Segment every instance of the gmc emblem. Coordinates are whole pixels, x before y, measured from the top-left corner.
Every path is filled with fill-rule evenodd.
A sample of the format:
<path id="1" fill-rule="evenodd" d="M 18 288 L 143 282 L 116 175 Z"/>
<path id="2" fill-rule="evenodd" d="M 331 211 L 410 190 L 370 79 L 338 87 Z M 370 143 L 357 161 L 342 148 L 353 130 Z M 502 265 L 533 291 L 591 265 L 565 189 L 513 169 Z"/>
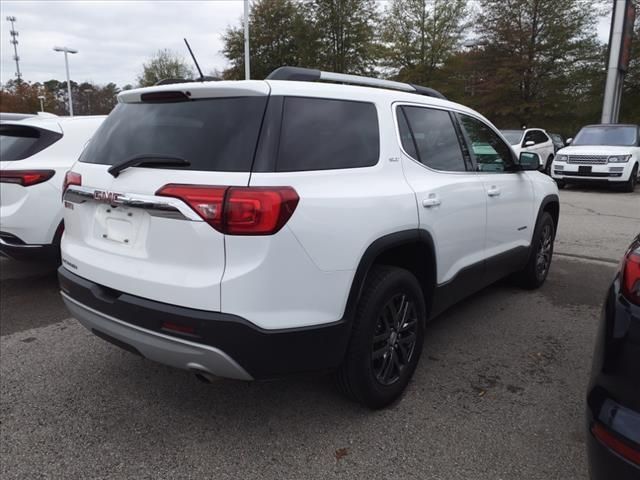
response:
<path id="1" fill-rule="evenodd" d="M 96 190 L 94 193 L 94 200 L 107 203 L 113 203 L 115 202 L 124 195 L 120 193 L 111 192 Z"/>

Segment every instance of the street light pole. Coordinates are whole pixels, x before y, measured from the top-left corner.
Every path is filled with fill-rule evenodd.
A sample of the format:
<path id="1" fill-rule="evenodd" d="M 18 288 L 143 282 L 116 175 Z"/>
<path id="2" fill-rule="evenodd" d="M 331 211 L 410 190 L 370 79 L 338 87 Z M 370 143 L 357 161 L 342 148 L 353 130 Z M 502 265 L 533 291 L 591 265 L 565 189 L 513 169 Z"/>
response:
<path id="1" fill-rule="evenodd" d="M 87 100 L 87 114 L 90 115 L 91 115 L 91 97 L 90 99 L 91 94 L 93 91 L 93 89 L 89 88 L 81 90 L 86 94 Z"/>
<path id="2" fill-rule="evenodd" d="M 244 41 L 245 73 L 245 79 L 248 80 L 250 79 L 250 62 L 249 39 L 249 0 L 244 0 Z"/>
<path id="3" fill-rule="evenodd" d="M 57 47 L 57 46 L 52 49 L 58 52 L 64 52 L 66 73 L 68 93 L 69 111 L 71 117 L 73 117 L 73 112 L 72 93 L 71 89 L 69 69 L 68 60 L 68 54 L 74 54 L 78 53 L 78 50 L 73 49 L 66 47 Z"/>
<path id="4" fill-rule="evenodd" d="M 41 113 L 42 112 L 44 112 L 44 104 L 45 96 L 41 95 L 39 95 L 38 98 L 40 102 Z"/>

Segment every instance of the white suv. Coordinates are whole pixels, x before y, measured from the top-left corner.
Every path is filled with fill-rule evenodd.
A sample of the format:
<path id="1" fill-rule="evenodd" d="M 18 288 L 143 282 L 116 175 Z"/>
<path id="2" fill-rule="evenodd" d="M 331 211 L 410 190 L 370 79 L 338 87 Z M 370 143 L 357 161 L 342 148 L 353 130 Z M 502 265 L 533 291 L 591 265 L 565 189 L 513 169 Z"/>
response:
<path id="1" fill-rule="evenodd" d="M 614 124 L 584 126 L 569 146 L 558 151 L 556 159 L 553 163 L 552 175 L 561 189 L 568 183 L 591 183 L 596 182 L 622 186 L 627 192 L 633 192 L 640 176 L 640 126 L 636 125 Z"/>
<path id="2" fill-rule="evenodd" d="M 516 157 L 496 129 L 481 115 L 425 87 L 283 66 L 263 81 L 229 81 L 174 84 L 122 92 L 117 106 L 69 174 L 64 200 L 66 229 L 62 241 L 62 264 L 59 273 L 62 295 L 72 315 L 97 335 L 146 358 L 195 372 L 200 378 L 219 376 L 247 380 L 275 377 L 294 372 L 337 370 L 340 384 L 349 396 L 373 408 L 384 407 L 403 393 L 421 354 L 426 322 L 460 299 L 513 272 L 530 289 L 542 285 L 549 270 L 559 209 L 555 182 L 536 171 L 538 159 L 534 153 Z"/>
<path id="3" fill-rule="evenodd" d="M 511 145 L 517 156 L 522 152 L 530 152 L 538 154 L 540 159 L 540 169 L 549 175 L 555 152 L 555 147 L 553 141 L 545 130 L 537 128 L 531 128 L 520 130 L 502 130 L 502 133 Z"/>
<path id="4" fill-rule="evenodd" d="M 0 254 L 19 259 L 58 259 L 60 239 L 63 230 L 61 196 L 65 174 L 77 159 L 86 143 L 107 116 L 78 117 L 57 117 L 53 115 L 24 116 L 4 114 L 0 126 Z"/>

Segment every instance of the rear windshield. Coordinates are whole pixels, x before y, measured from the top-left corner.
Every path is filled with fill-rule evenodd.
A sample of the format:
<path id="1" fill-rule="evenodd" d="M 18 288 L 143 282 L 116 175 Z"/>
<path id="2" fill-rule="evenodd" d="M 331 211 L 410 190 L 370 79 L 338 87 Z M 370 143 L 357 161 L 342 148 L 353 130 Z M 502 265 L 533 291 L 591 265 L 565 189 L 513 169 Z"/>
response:
<path id="1" fill-rule="evenodd" d="M 572 145 L 593 145 L 616 146 L 635 146 L 638 141 L 638 129 L 634 126 L 594 126 L 592 127 L 586 127 L 582 128 L 572 143 Z"/>
<path id="2" fill-rule="evenodd" d="M 81 162 L 111 165 L 118 164 L 137 156 L 179 157 L 190 162 L 190 166 L 178 168 L 203 171 L 231 171 L 246 172 L 250 171 L 266 103 L 268 97 L 256 96 L 196 100 L 173 103 L 120 103 L 100 127 L 80 158 Z"/>
<path id="3" fill-rule="evenodd" d="M 521 130 L 502 130 L 501 132 L 503 135 L 511 145 L 515 145 L 519 144 L 522 138 L 524 132 Z"/>
<path id="4" fill-rule="evenodd" d="M 58 133 L 27 126 L 12 125 L 0 124 L 0 161 L 13 161 L 25 159 L 45 149 L 60 139 L 62 135 Z"/>

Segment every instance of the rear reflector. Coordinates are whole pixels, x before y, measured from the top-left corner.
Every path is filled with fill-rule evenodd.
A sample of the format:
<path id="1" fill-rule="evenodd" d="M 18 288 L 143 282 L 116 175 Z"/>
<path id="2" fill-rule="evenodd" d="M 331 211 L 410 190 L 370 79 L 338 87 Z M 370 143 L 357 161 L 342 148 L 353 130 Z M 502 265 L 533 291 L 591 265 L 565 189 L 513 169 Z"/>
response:
<path id="1" fill-rule="evenodd" d="M 601 424 L 599 423 L 594 423 L 591 429 L 591 431 L 595 438 L 599 440 L 603 444 L 625 459 L 640 466 L 640 450 L 631 446 L 617 437 Z"/>
<path id="2" fill-rule="evenodd" d="M 18 184 L 26 187 L 42 183 L 50 179 L 56 172 L 52 170 L 0 170 L 0 183 L 9 183 Z"/>
<path id="3" fill-rule="evenodd" d="M 161 326 L 161 329 L 174 332 L 185 334 L 193 335 L 197 332 L 194 326 L 176 324 L 176 323 L 164 321 Z"/>
<path id="4" fill-rule="evenodd" d="M 64 179 L 62 191 L 63 195 L 69 186 L 74 185 L 81 186 L 82 182 L 82 178 L 80 174 L 72 171 L 67 171 L 65 175 L 65 179 Z"/>
<path id="5" fill-rule="evenodd" d="M 640 306 L 640 246 L 628 253 L 623 261 L 622 270 L 622 293 L 628 300 Z"/>
<path id="6" fill-rule="evenodd" d="M 175 184 L 168 184 L 157 191 L 155 195 L 175 197 L 182 200 L 186 203 L 208 223 L 214 228 L 222 233 L 232 235 L 272 235 L 279 231 L 287 222 L 295 210 L 299 200 L 296 191 L 290 187 L 227 187 Z"/>

